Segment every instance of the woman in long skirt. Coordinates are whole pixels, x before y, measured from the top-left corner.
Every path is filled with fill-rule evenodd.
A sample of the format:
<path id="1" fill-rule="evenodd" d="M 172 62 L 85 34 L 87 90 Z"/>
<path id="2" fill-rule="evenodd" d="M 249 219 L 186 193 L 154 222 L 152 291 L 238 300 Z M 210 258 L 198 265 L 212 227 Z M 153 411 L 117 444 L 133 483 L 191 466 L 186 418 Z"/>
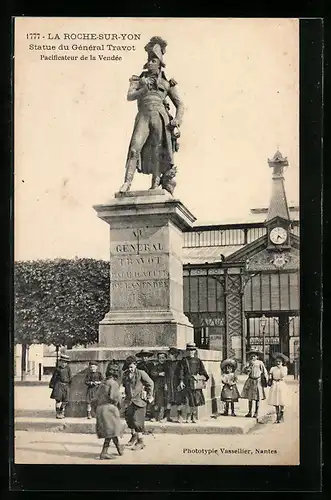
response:
<path id="1" fill-rule="evenodd" d="M 183 400 L 188 408 L 186 419 L 185 423 L 189 423 L 189 418 L 191 415 L 191 422 L 196 424 L 197 418 L 197 407 L 201 406 L 205 404 L 205 400 L 202 388 L 196 388 L 195 380 L 203 380 L 203 384 L 207 382 L 209 378 L 203 363 L 196 355 L 197 353 L 197 347 L 193 342 L 186 345 L 187 356 L 180 362 L 179 379 L 179 386 L 183 393 Z"/>
<path id="2" fill-rule="evenodd" d="M 284 419 L 284 407 L 288 405 L 289 401 L 289 395 L 288 388 L 284 380 L 288 373 L 288 370 L 286 364 L 289 360 L 287 356 L 281 353 L 275 353 L 272 355 L 276 363 L 277 364 L 270 369 L 269 378 L 269 382 L 270 388 L 268 398 L 268 404 L 275 407 L 277 417 L 275 423 L 281 423 Z"/>
<path id="3" fill-rule="evenodd" d="M 106 379 L 102 382 L 97 391 L 93 404 L 96 414 L 96 431 L 98 438 L 104 438 L 104 442 L 100 457 L 100 459 L 108 459 L 113 458 L 108 455 L 108 450 L 111 440 L 113 441 L 119 455 L 123 455 L 123 451 L 124 447 L 119 443 L 119 438 L 123 432 L 123 426 L 121 422 L 119 409 L 121 401 L 120 387 L 118 381 L 120 370 L 116 365 L 112 365 L 106 375 Z"/>

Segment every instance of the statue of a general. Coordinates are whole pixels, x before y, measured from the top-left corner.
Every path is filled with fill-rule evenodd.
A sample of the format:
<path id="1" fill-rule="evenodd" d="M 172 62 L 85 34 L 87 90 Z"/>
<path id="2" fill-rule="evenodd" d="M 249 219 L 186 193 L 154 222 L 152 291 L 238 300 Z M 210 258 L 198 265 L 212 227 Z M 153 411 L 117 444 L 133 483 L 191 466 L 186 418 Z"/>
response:
<path id="1" fill-rule="evenodd" d="M 138 112 L 135 121 L 127 158 L 124 184 L 120 187 L 120 192 L 124 193 L 129 191 L 136 170 L 144 174 L 152 174 L 152 180 L 151 189 L 155 189 L 160 186 L 172 193 L 176 184 L 175 180 L 176 170 L 173 157 L 179 146 L 177 140 L 180 134 L 179 130 L 183 115 L 183 104 L 178 95 L 177 84 L 174 79 L 167 79 L 163 70 L 164 66 L 163 57 L 167 44 L 162 38 L 154 36 L 145 47 L 148 57 L 148 62 L 143 66 L 145 70 L 139 76 L 133 75 L 130 80 L 130 84 L 127 96 L 128 101 L 137 100 Z M 169 97 L 176 109 L 175 119 L 170 114 L 170 105 L 165 98 Z"/>

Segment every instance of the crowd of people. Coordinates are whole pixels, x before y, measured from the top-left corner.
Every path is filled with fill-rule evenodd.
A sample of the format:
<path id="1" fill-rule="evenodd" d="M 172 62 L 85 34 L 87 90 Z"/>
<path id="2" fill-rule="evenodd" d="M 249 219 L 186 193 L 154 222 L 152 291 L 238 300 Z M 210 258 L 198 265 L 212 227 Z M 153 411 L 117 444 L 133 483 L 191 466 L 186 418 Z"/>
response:
<path id="1" fill-rule="evenodd" d="M 85 377 L 86 391 L 87 417 L 92 419 L 92 410 L 96 418 L 96 431 L 98 438 L 103 438 L 104 442 L 100 459 L 109 459 L 108 450 L 111 440 L 121 456 L 125 447 L 119 443 L 124 430 L 119 411 L 124 410 L 125 422 L 131 433 L 127 446 L 134 450 L 142 450 L 145 446 L 143 439 L 146 420 L 162 422 L 197 423 L 197 408 L 205 404 L 204 392 L 209 376 L 202 361 L 199 357 L 195 343 L 188 343 L 184 352 L 171 346 L 166 352 L 158 352 L 156 362 L 152 362 L 153 353 L 144 349 L 135 356 L 128 357 L 122 367 L 116 362 L 109 362 L 104 379 L 96 362 L 91 361 Z M 242 371 L 248 375 L 240 395 L 237 385 L 237 363 L 235 359 L 226 359 L 220 364 L 222 388 L 220 398 L 224 405 L 224 411 L 221 415 L 228 416 L 231 410 L 231 416 L 236 417 L 235 404 L 242 398 L 248 400 L 248 413 L 244 416 L 258 418 L 260 400 L 267 399 L 265 390 L 269 385 L 268 403 L 276 408 L 276 424 L 284 421 L 284 408 L 288 402 L 288 391 L 285 381 L 288 359 L 283 353 L 274 353 L 275 366 L 271 368 L 269 374 L 261 358 L 261 353 L 253 349 L 247 353 L 249 361 Z M 68 404 L 70 383 L 72 379 L 68 355 L 62 354 L 49 384 L 52 389 L 51 397 L 56 403 L 56 418 L 64 418 L 66 405 Z M 183 419 L 183 407 L 187 408 Z M 253 402 L 255 405 L 253 414 Z"/>

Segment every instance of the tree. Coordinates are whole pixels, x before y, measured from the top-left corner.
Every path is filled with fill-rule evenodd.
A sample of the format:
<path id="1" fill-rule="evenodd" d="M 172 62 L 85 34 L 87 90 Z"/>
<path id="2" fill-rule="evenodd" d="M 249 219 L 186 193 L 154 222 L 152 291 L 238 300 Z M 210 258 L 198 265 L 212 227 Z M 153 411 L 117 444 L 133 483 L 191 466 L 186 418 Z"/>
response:
<path id="1" fill-rule="evenodd" d="M 98 324 L 109 309 L 109 263 L 101 260 L 76 258 L 71 260 L 63 259 L 16 262 L 14 266 L 14 295 L 15 299 L 14 314 L 14 337 L 15 343 L 30 344 L 36 342 L 71 347 L 77 344 L 85 345 L 96 342 L 98 337 Z"/>

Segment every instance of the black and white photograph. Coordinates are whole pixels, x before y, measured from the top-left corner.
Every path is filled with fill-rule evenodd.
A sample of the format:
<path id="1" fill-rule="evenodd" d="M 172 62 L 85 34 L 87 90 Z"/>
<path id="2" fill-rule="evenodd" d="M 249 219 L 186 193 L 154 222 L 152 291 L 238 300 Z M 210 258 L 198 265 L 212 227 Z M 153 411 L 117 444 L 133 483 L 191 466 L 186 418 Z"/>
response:
<path id="1" fill-rule="evenodd" d="M 13 336 L 14 390 L 14 464 L 165 465 L 300 465 L 300 261 L 299 18 L 94 18 L 16 17 L 14 43 L 14 197 L 14 329 Z"/>

